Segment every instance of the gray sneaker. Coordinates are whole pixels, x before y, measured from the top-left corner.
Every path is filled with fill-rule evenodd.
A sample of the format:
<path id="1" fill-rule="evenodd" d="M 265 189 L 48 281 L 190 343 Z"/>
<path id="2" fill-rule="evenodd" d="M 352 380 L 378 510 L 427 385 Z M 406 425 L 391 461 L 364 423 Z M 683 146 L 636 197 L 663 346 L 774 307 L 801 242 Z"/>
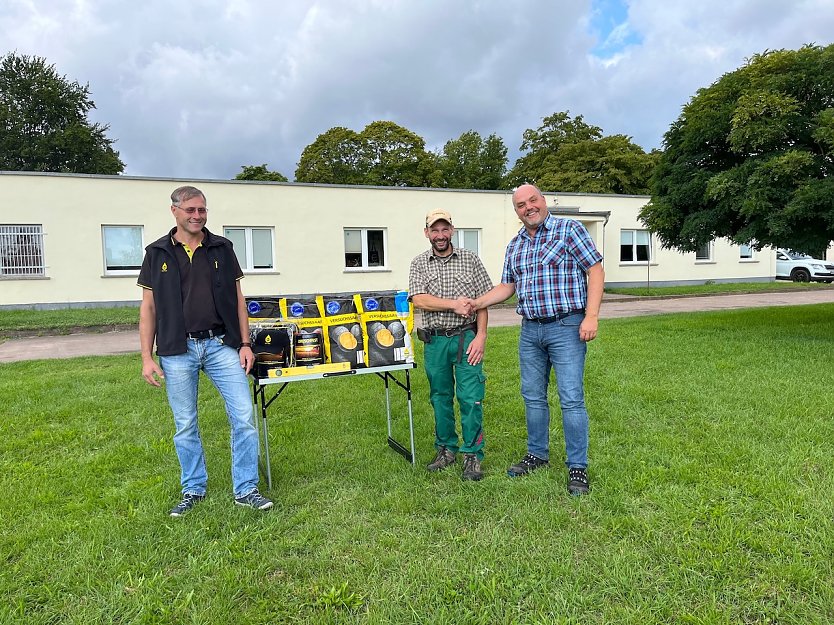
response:
<path id="1" fill-rule="evenodd" d="M 184 493 L 182 497 L 182 501 L 173 508 L 169 513 L 171 517 L 181 517 L 194 507 L 198 503 L 205 499 L 205 495 L 198 495 L 190 493 Z"/>
<path id="2" fill-rule="evenodd" d="M 427 467 L 427 471 L 434 472 L 442 470 L 455 463 L 456 458 L 455 453 L 449 450 L 445 446 L 441 446 L 438 450 L 435 458 Z"/>
<path id="3" fill-rule="evenodd" d="M 548 460 L 541 459 L 531 454 L 527 453 L 519 462 L 511 466 L 508 470 L 508 475 L 511 477 L 517 477 L 526 475 L 535 470 L 541 467 L 545 467 L 549 464 Z"/>
<path id="4" fill-rule="evenodd" d="M 257 510 L 267 510 L 273 507 L 273 502 L 259 493 L 257 489 L 244 496 L 235 499 L 235 505 L 250 507 Z"/>
<path id="5" fill-rule="evenodd" d="M 581 496 L 589 493 L 590 489 L 590 485 L 586 470 L 582 468 L 569 468 L 567 488 L 570 495 L 575 496 Z"/>
<path id="6" fill-rule="evenodd" d="M 481 469 L 481 464 L 476 454 L 471 454 L 467 453 L 464 456 L 462 479 L 466 480 L 477 481 L 481 480 L 483 477 L 483 473 Z"/>

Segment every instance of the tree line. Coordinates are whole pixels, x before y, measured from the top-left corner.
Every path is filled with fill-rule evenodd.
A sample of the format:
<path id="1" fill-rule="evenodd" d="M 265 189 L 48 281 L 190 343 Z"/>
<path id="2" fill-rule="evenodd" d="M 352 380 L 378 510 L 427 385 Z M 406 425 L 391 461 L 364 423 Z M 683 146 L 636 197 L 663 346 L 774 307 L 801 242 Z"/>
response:
<path id="1" fill-rule="evenodd" d="M 374 121 L 359 132 L 343 127 L 334 127 L 321 134 L 303 150 L 295 174 L 295 182 L 360 185 L 449 188 L 493 190 L 513 188 L 529 181 L 543 188 L 570 192 L 648 194 L 651 173 L 659 157 L 659 151 L 646 152 L 625 135 L 604 135 L 601 128 L 586 123 L 581 115 L 572 118 L 567 110 L 545 117 L 540 127 L 524 131 L 521 149 L 524 153 L 508 171 L 508 150 L 502 138 L 493 133 L 485 138 L 473 129 L 463 132 L 458 138 L 447 141 L 440 152 L 427 150 L 425 140 L 414 132 L 391 121 Z M 247 180 L 287 180 L 284 176 L 260 166 L 245 166 L 237 178 Z"/>

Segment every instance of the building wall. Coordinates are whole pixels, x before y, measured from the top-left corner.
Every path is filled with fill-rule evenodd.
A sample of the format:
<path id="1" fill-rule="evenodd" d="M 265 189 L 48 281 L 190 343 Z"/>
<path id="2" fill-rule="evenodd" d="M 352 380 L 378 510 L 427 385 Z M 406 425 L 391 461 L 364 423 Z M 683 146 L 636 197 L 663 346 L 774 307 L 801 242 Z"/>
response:
<path id="1" fill-rule="evenodd" d="M 429 245 L 423 234 L 425 213 L 436 207 L 451 211 L 457 229 L 480 229 L 481 257 L 494 282 L 499 282 L 505 246 L 521 227 L 508 192 L 356 187 L 283 183 L 258 183 L 235 181 L 194 181 L 126 177 L 0 172 L 0 225 L 39 224 L 43 225 L 46 278 L 0 278 L 0 307 L 58 307 L 136 303 L 141 298 L 135 275 L 105 276 L 102 225 L 143 226 L 143 246 L 160 237 L 174 226 L 169 197 L 175 187 L 192 183 L 205 193 L 209 210 L 207 228 L 221 235 L 225 226 L 274 227 L 275 269 L 264 273 L 248 273 L 242 285 L 247 295 L 407 288 L 409 261 Z M 713 263 L 696 263 L 694 254 L 682 254 L 654 246 L 655 260 L 650 266 L 619 263 L 620 228 L 641 228 L 636 216 L 649 197 L 631 196 L 545 193 L 550 207 L 558 214 L 581 219 L 605 255 L 606 285 L 644 285 L 648 276 L 653 284 L 714 281 L 772 280 L 776 261 L 771 251 L 758 253 L 755 262 L 738 262 L 738 247 L 717 241 Z M 382 228 L 387 234 L 386 268 L 345 269 L 344 228 Z"/>

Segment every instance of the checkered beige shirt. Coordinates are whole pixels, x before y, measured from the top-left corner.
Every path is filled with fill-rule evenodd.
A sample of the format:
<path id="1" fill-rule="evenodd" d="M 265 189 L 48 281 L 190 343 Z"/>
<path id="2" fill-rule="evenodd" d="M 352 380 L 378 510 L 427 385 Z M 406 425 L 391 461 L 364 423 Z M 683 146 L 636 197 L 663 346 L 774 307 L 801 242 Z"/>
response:
<path id="1" fill-rule="evenodd" d="M 493 288 L 493 284 L 479 257 L 469 250 L 454 247 L 452 254 L 446 257 L 436 257 L 430 248 L 413 259 L 411 263 L 409 277 L 409 295 L 427 294 L 446 299 L 455 299 L 459 297 L 476 298 Z M 475 314 L 467 318 L 450 311 L 422 311 L 423 326 L 433 329 L 451 329 L 475 321 Z"/>

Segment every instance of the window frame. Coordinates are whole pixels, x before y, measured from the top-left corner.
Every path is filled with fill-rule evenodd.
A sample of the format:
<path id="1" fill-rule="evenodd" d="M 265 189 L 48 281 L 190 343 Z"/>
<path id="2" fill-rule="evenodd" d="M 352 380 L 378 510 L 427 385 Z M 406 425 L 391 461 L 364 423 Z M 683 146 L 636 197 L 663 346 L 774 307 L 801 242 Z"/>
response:
<path id="1" fill-rule="evenodd" d="M 348 272 L 389 271 L 388 263 L 389 259 L 388 229 L 381 227 L 343 227 L 344 264 L 343 271 Z M 370 264 L 371 251 L 368 246 L 368 232 L 381 232 L 382 238 L 382 262 L 377 265 Z M 348 231 L 360 231 L 360 251 L 358 255 L 359 264 L 352 266 L 348 264 L 348 253 L 353 257 L 357 256 L 357 252 L 347 252 L 347 244 L 346 235 Z"/>
<path id="2" fill-rule="evenodd" d="M 103 271 L 105 276 L 135 276 L 139 274 L 143 260 L 145 244 L 144 235 L 144 226 L 139 224 L 101 224 L 101 234 Z M 106 238 L 105 231 L 109 228 L 130 228 L 134 229 L 138 228 L 140 233 L 139 262 L 135 269 L 111 269 L 108 267 Z"/>
<path id="3" fill-rule="evenodd" d="M 752 245 L 739 245 L 739 262 L 756 262 L 755 251 Z M 743 256 L 743 251 L 746 247 L 749 251 L 749 256 Z"/>
<path id="4" fill-rule="evenodd" d="M 45 235 L 43 224 L 0 224 L 0 280 L 9 280 L 47 277 L 47 269 L 45 243 Z M 22 272 L 9 272 L 4 263 L 6 256 L 2 253 L 6 245 L 11 246 L 12 237 L 22 235 L 32 237 L 32 241 L 27 241 L 25 245 L 36 245 L 36 254 L 29 254 L 39 262 L 10 268 L 22 269 Z M 26 254 L 16 256 L 9 256 L 10 260 L 20 257 L 27 258 Z M 18 229 L 17 233 L 12 229 Z"/>
<path id="5" fill-rule="evenodd" d="M 653 251 L 653 238 L 650 231 L 646 229 L 634 228 L 620 228 L 620 246 L 619 263 L 629 265 L 643 265 L 652 264 L 654 256 Z M 632 237 L 631 247 L 633 260 L 623 260 L 622 255 L 623 241 L 623 233 L 631 233 Z M 647 260 L 638 260 L 638 247 L 644 247 L 637 243 L 637 233 L 646 233 L 648 236 L 648 242 L 645 246 L 647 250 Z"/>
<path id="6" fill-rule="evenodd" d="M 482 245 L 482 230 L 479 228 L 454 228 L 454 231 L 452 243 L 455 248 L 468 249 L 480 257 Z M 472 250 L 464 246 L 458 244 L 462 236 L 465 238 L 465 233 L 474 233 L 476 237 L 476 250 Z"/>
<path id="7" fill-rule="evenodd" d="M 252 274 L 267 273 L 273 273 L 277 272 L 277 268 L 275 230 L 274 226 L 255 226 L 227 225 L 223 227 L 223 236 L 231 240 L 228 234 L 228 230 L 243 230 L 244 234 L 244 257 L 242 263 L 239 247 L 233 246 L 234 251 L 239 264 L 244 273 Z M 270 267 L 254 267 L 254 257 L 255 259 L 253 232 L 256 230 L 269 232 L 271 265 Z"/>
<path id="8" fill-rule="evenodd" d="M 707 257 L 698 257 L 702 250 L 701 249 L 695 250 L 695 263 L 710 263 L 714 262 L 714 241 L 711 241 L 706 244 Z"/>

